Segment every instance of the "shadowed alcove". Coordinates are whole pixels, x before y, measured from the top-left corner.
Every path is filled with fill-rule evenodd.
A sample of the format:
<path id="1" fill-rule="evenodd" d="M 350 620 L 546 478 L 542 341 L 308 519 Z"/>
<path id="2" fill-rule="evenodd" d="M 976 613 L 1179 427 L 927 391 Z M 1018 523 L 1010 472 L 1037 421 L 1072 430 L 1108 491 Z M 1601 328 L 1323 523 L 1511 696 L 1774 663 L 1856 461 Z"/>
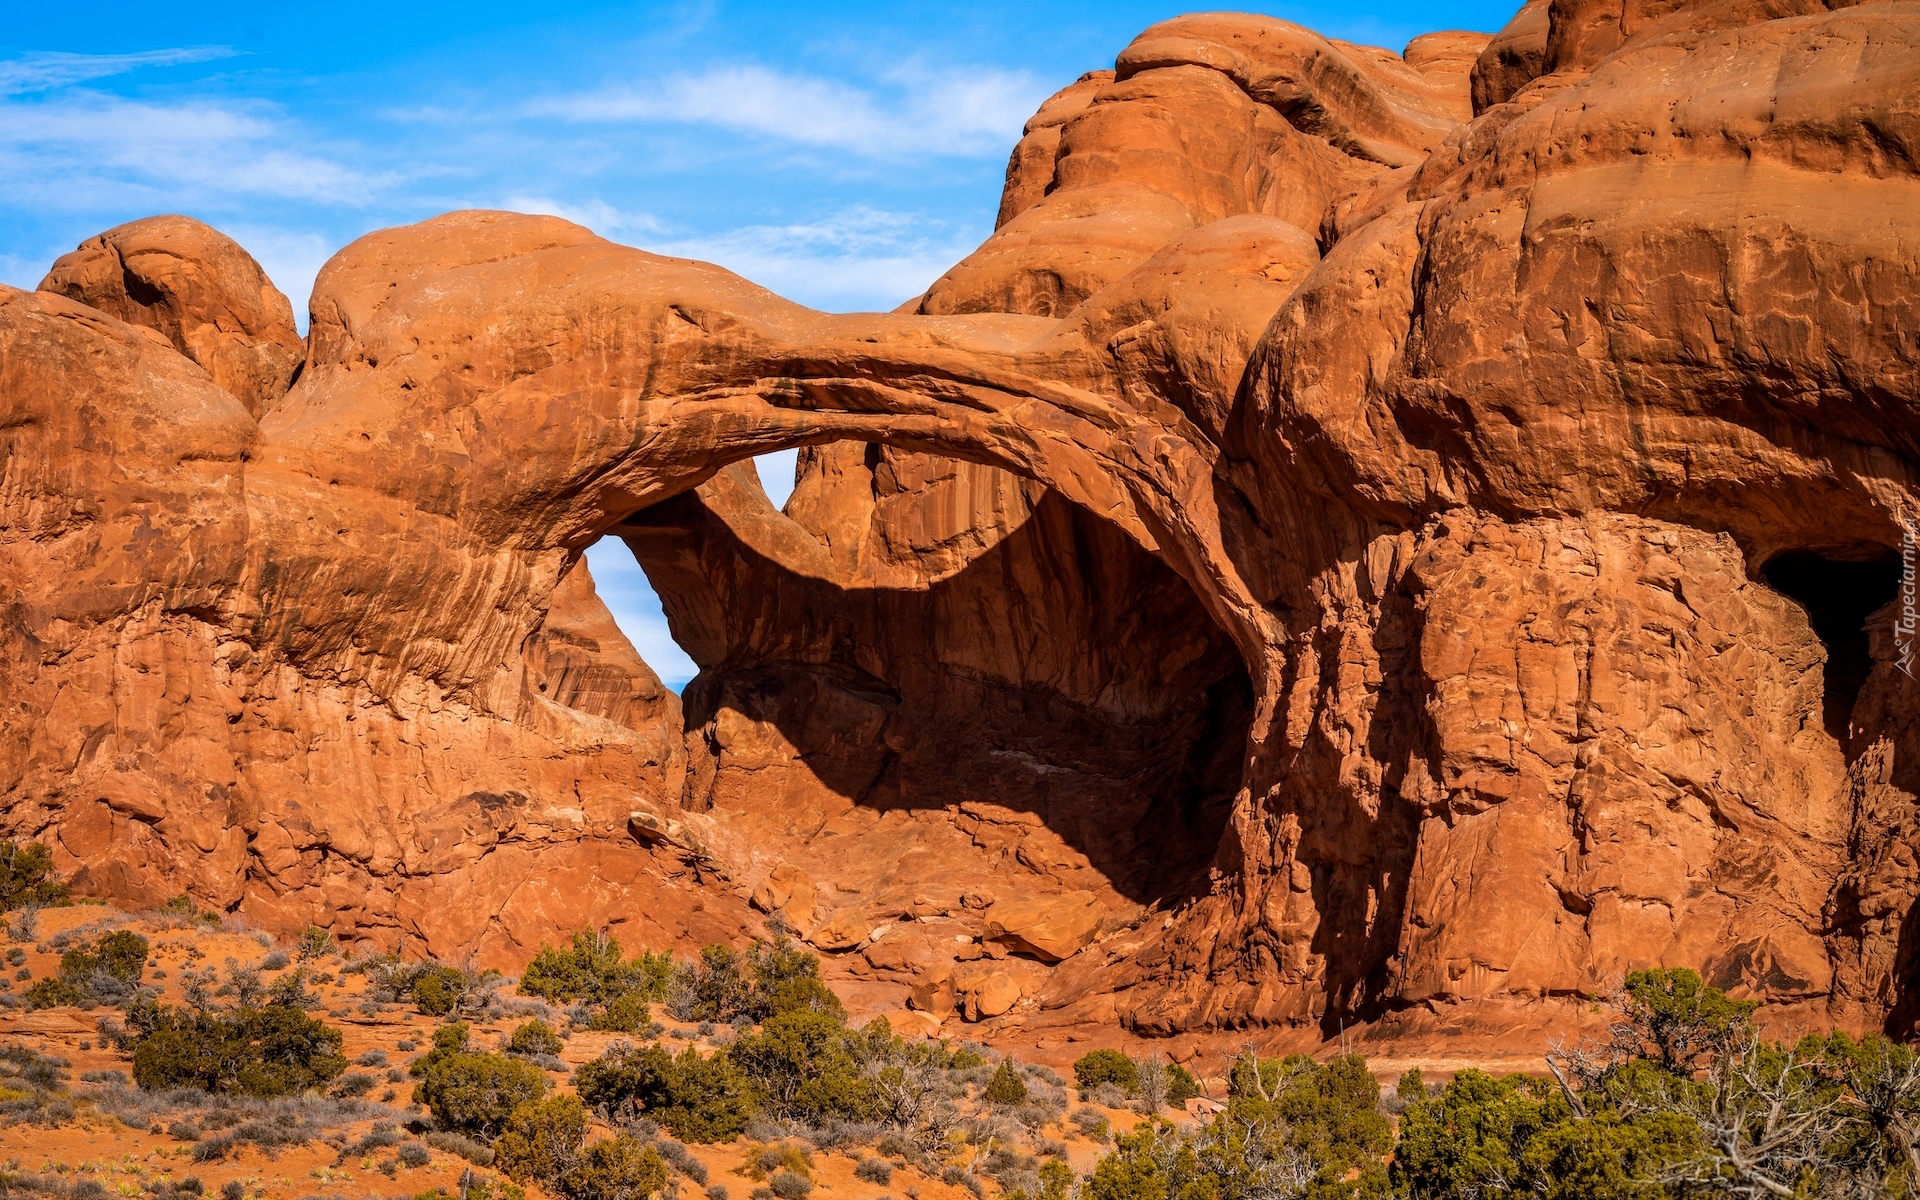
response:
<path id="1" fill-rule="evenodd" d="M 684 806 L 802 841 L 831 825 L 841 803 L 875 814 L 917 814 L 961 831 L 994 878 L 1046 877 L 1054 885 L 1112 891 L 1136 904 L 1170 906 L 1205 891 L 1241 773 L 1253 693 L 1239 654 L 1180 576 L 1114 526 L 1036 484 L 996 468 L 855 441 L 802 449 L 795 492 L 782 512 L 771 505 L 750 463 L 736 463 L 699 488 L 637 512 L 613 529 L 644 567 L 680 644 L 701 668 L 682 695 L 689 758 Z"/>
<path id="2" fill-rule="evenodd" d="M 1850 723 L 1854 708 L 1874 664 L 1866 628 L 1867 617 L 1894 599 L 1900 583 L 1902 564 L 1891 550 L 1849 559 L 1832 558 L 1809 550 L 1783 552 L 1768 561 L 1762 573 L 1768 586 L 1799 603 L 1827 652 L 1823 683 L 1823 725 L 1845 747 L 1850 739 Z"/>

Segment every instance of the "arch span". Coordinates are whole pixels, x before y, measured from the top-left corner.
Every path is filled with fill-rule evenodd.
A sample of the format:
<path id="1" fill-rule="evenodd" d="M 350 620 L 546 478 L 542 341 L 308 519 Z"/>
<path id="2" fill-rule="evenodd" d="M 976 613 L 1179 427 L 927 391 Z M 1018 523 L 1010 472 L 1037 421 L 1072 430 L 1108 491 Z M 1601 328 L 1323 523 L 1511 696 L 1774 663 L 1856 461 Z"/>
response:
<path id="1" fill-rule="evenodd" d="M 1189 581 L 1208 613 L 1238 645 L 1259 693 L 1267 693 L 1273 621 L 1240 574 L 1215 497 L 1217 449 L 1178 413 L 1142 413 L 1098 390 L 1105 381 L 1078 341 L 1058 337 L 1060 322 L 1002 315 L 939 318 L 819 314 L 787 302 L 719 268 L 616 246 L 557 219 L 466 212 L 367 236 L 333 259 L 316 284 L 311 361 L 299 384 L 262 423 L 261 460 L 252 473 L 263 487 L 347 489 L 403 520 L 408 508 L 439 527 L 420 549 L 563 564 L 635 512 L 696 487 L 734 462 L 781 449 L 856 440 L 992 466 L 1032 480 L 1113 525 Z M 537 606 L 542 574 L 501 565 L 484 587 L 523 588 Z M 359 644 L 382 640 L 380 613 L 359 605 L 336 615 L 357 625 Z M 324 605 L 288 604 L 284 591 L 268 608 L 328 624 Z M 302 630 L 300 641 L 334 653 L 353 639 L 321 629 Z M 298 589 L 300 572 L 281 570 L 264 586 Z M 471 590 L 470 571 L 431 573 Z M 473 686 L 477 659 L 449 683 Z M 433 610 L 455 622 L 467 614 L 455 603 Z M 470 640 L 450 626 L 446 642 Z"/>

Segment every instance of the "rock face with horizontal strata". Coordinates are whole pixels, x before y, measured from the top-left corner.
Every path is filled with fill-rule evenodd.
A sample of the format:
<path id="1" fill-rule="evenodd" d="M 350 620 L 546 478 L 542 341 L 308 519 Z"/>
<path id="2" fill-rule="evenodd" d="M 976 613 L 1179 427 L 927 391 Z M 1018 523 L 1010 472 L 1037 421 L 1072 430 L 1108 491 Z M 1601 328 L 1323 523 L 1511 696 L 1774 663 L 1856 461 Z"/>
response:
<path id="1" fill-rule="evenodd" d="M 1499 36 L 1430 35 L 1396 56 L 1266 18 L 1213 14 L 1166 21 L 1044 106 L 1013 153 L 996 233 L 899 314 L 821 315 L 713 267 L 617 246 L 557 219 L 467 212 L 362 237 L 321 272 L 299 369 L 272 367 L 289 345 L 257 267 L 217 234 L 164 217 L 114 230 L 60 263 L 39 293 L 0 291 L 5 623 L 0 625 L 0 796 L 8 833 L 46 838 L 85 890 L 140 904 L 184 892 L 258 922 L 507 963 L 586 922 L 659 946 L 739 937 L 811 879 L 821 913 L 889 950 L 832 958 L 854 988 L 983 1021 L 1124 1022 L 1145 1033 L 1266 1025 L 1495 1032 L 1648 963 L 1680 963 L 1814 1020 L 1910 1028 L 1919 1009 L 1920 692 L 1896 666 L 1900 529 L 1920 519 L 1920 5 L 1529 4 Z M 611 626 L 580 558 L 598 537 L 620 536 L 643 563 L 700 675 L 676 700 Z M 804 446 L 794 498 L 777 512 L 742 459 Z M 634 812 L 702 831 L 698 855 L 632 827 Z M 1076 913 L 1044 946 L 995 912 Z"/>

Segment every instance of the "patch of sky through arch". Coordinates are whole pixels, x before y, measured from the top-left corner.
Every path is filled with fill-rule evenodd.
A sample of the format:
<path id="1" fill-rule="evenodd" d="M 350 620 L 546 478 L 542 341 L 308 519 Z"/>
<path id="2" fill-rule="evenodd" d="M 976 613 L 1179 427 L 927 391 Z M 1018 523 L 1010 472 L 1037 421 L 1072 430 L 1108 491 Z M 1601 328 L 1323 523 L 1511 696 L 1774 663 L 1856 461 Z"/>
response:
<path id="1" fill-rule="evenodd" d="M 698 667 L 674 640 L 658 596 L 630 550 L 617 537 L 608 537 L 588 548 L 586 555 L 598 592 L 620 627 L 644 659 L 672 691 L 680 692 L 698 671 Z M 788 450 L 761 456 L 753 460 L 763 486 L 776 507 L 783 507 L 793 490 L 798 450 Z"/>

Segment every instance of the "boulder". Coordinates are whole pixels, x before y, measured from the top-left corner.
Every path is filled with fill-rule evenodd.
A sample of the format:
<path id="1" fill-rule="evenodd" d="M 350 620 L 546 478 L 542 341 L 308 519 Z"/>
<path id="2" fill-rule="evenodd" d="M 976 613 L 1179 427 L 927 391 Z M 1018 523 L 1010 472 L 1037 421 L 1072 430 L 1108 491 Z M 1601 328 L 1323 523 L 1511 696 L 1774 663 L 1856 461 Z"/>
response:
<path id="1" fill-rule="evenodd" d="M 870 939 L 871 928 L 863 912 L 851 907 L 837 910 L 806 936 L 806 940 L 819 949 L 829 951 L 846 951 L 858 948 Z"/>
<path id="2" fill-rule="evenodd" d="M 1067 959 L 1094 940 L 1104 911 L 1093 893 L 1081 891 L 1054 896 L 999 901 L 985 912 L 985 937 L 989 945 L 1033 956 L 1049 963 Z"/>
<path id="3" fill-rule="evenodd" d="M 927 1013 L 938 1020 L 955 1011 L 957 1000 L 957 991 L 953 966 L 948 962 L 932 962 L 924 965 L 915 977 L 909 992 L 908 1003 L 916 1010 Z"/>
<path id="4" fill-rule="evenodd" d="M 971 970 L 956 974 L 954 982 L 956 996 L 955 1001 L 965 1020 L 971 1022 L 999 1016 L 1009 1012 L 1022 998 L 1022 985 L 1014 974 L 1001 968 Z"/>
<path id="5" fill-rule="evenodd" d="M 915 1010 L 895 1010 L 883 1014 L 893 1032 L 898 1036 L 905 1038 L 931 1039 L 940 1037 L 943 1021 L 930 1012 Z"/>
<path id="6" fill-rule="evenodd" d="M 305 352 L 289 302 L 267 277 L 256 261 L 231 238 L 192 218 L 172 215 L 145 218 L 103 232 L 57 260 L 39 286 L 40 291 L 59 294 L 133 324 L 157 330 L 181 353 L 199 365 L 257 417 L 279 400 L 294 378 Z"/>
<path id="7" fill-rule="evenodd" d="M 804 871 L 790 863 L 782 862 L 774 867 L 750 895 L 750 904 L 764 913 L 781 915 L 789 925 L 804 936 L 813 929 L 817 914 L 817 891 L 812 878 Z"/>

